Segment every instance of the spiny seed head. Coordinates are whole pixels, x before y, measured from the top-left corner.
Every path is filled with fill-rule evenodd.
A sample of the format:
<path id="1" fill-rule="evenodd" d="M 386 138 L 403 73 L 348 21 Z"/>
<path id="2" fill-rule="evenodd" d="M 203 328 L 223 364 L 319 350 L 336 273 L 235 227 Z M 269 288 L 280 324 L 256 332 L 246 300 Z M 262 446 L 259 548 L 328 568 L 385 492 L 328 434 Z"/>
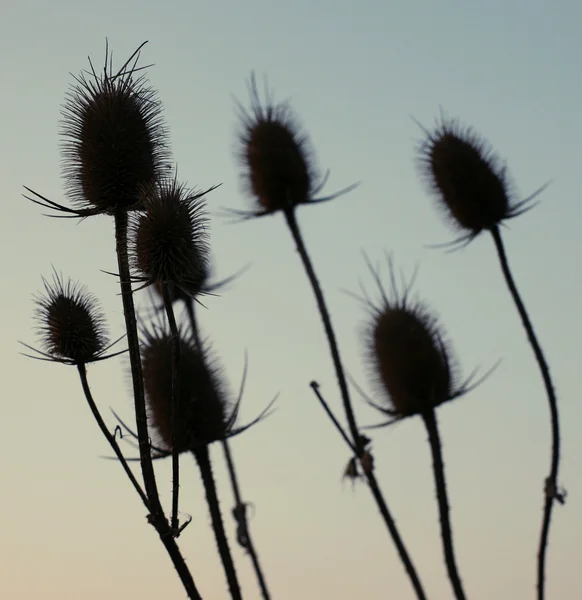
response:
<path id="1" fill-rule="evenodd" d="M 491 230 L 504 220 L 520 214 L 523 203 L 514 202 L 513 187 L 504 164 L 485 140 L 471 128 L 462 126 L 457 120 L 448 120 L 443 117 L 432 132 L 426 132 L 426 138 L 419 147 L 419 166 L 429 186 L 448 216 L 456 227 L 467 232 L 470 237 L 474 237 L 484 230 Z"/>
<path id="2" fill-rule="evenodd" d="M 391 263 L 392 298 L 385 293 L 377 273 L 372 270 L 375 281 L 381 292 L 382 302 L 377 306 L 367 299 L 367 305 L 372 316 L 366 330 L 366 346 L 372 377 L 376 382 L 378 391 L 388 399 L 389 407 L 384 411 L 398 419 L 425 412 L 464 393 L 466 387 L 457 385 L 455 363 L 436 319 L 428 308 L 420 302 L 409 300 L 409 285 L 400 296 L 396 287 Z"/>
<path id="3" fill-rule="evenodd" d="M 250 113 L 238 104 L 242 127 L 239 134 L 239 156 L 243 169 L 243 179 L 246 190 L 257 202 L 257 209 L 263 214 L 270 213 L 280 210 L 289 210 L 298 205 L 309 202 L 318 188 L 319 178 L 314 162 L 314 155 L 305 132 L 301 128 L 289 105 L 284 102 L 275 104 L 267 91 L 265 105 L 261 103 L 255 79 L 252 75 L 248 86 L 251 103 Z"/>
<path id="4" fill-rule="evenodd" d="M 70 280 L 65 281 L 55 273 L 51 284 L 43 278 L 45 293 L 34 298 L 37 306 L 35 316 L 40 336 L 46 353 L 56 359 L 75 364 L 86 364 L 99 358 L 107 348 L 108 341 L 105 326 L 105 319 L 98 306 L 96 298 L 83 286 Z"/>
<path id="5" fill-rule="evenodd" d="M 154 184 L 159 177 L 168 154 L 167 135 L 162 122 L 162 108 L 156 92 L 152 89 L 143 75 L 135 75 L 142 69 L 137 67 L 139 48 L 118 72 L 113 73 L 110 55 L 106 50 L 105 66 L 102 73 L 95 72 L 92 65 L 89 73 L 84 72 L 75 78 L 62 111 L 63 157 L 63 174 L 67 190 L 72 201 L 77 207 L 94 209 L 106 214 L 137 207 L 142 190 Z"/>
<path id="6" fill-rule="evenodd" d="M 225 438 L 228 434 L 230 426 L 229 417 L 230 410 L 220 372 L 205 350 L 199 351 L 193 339 L 180 332 L 180 365 L 178 373 L 179 398 L 178 429 L 179 452 L 191 450 L 200 445 L 206 445 Z M 157 328 L 146 332 L 142 353 L 144 384 L 151 425 L 158 435 L 163 449 L 170 451 L 172 447 L 171 405 L 172 399 L 172 339 L 170 333 Z"/>
<path id="7" fill-rule="evenodd" d="M 206 210 L 203 193 L 195 193 L 173 179 L 160 181 L 144 202 L 145 212 L 140 212 L 136 218 L 134 226 L 135 231 L 134 260 L 136 269 L 152 282 L 176 286 L 193 295 L 199 292 L 208 269 L 209 253 L 206 227 L 207 223 Z"/>
<path id="8" fill-rule="evenodd" d="M 423 307 L 417 305 L 412 307 L 395 307 L 385 306 L 383 311 L 378 314 L 372 327 L 370 355 L 373 359 L 378 379 L 389 398 L 395 413 L 402 417 L 413 415 L 435 407 L 451 398 L 452 394 L 452 380 L 447 352 L 437 329 L 435 322 Z"/>

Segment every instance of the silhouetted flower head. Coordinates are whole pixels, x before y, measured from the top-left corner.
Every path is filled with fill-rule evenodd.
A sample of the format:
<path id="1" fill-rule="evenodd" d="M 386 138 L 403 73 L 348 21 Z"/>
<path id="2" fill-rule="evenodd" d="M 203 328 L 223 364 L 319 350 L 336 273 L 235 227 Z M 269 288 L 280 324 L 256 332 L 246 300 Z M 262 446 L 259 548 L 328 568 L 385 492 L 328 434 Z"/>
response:
<path id="1" fill-rule="evenodd" d="M 381 295 L 381 301 L 378 305 L 367 299 L 366 303 L 371 315 L 366 332 L 366 349 L 372 377 L 376 382 L 378 390 L 387 400 L 387 405 L 373 405 L 386 414 L 398 419 L 424 413 L 467 392 L 470 379 L 459 385 L 455 360 L 435 316 L 422 302 L 409 300 L 410 285 L 399 295 L 392 268 L 390 263 L 392 287 L 390 296 L 385 292 L 377 272 L 370 267 Z"/>
<path id="2" fill-rule="evenodd" d="M 251 106 L 249 112 L 237 102 L 242 127 L 239 136 L 239 158 L 242 165 L 244 185 L 247 193 L 255 199 L 256 209 L 249 213 L 234 211 L 244 218 L 267 215 L 279 211 L 290 211 L 299 205 L 329 200 L 352 189 L 355 185 L 325 198 L 315 198 L 326 183 L 327 176 L 321 177 L 316 166 L 314 154 L 306 132 L 302 128 L 287 102 L 274 103 L 267 90 L 265 104 L 261 103 L 254 75 L 252 75 L 248 84 Z"/>
<path id="3" fill-rule="evenodd" d="M 529 208 L 528 204 L 539 191 L 524 200 L 516 201 L 514 188 L 505 165 L 486 141 L 470 127 L 465 127 L 455 120 L 448 120 L 443 117 L 432 132 L 425 131 L 426 137 L 419 147 L 419 165 L 423 175 L 442 208 L 455 227 L 465 232 L 464 240 L 470 241 L 484 230 L 492 230 L 503 221 L 521 214 Z"/>
<path id="4" fill-rule="evenodd" d="M 173 179 L 160 181 L 144 202 L 145 211 L 138 214 L 135 221 L 134 265 L 138 272 L 150 283 L 173 284 L 192 296 L 199 293 L 207 273 L 209 257 L 206 210 L 203 197 L 207 192 L 195 193 Z"/>
<path id="5" fill-rule="evenodd" d="M 232 433 L 232 429 L 237 413 L 237 407 L 229 404 L 221 373 L 206 348 L 199 351 L 195 342 L 191 337 L 180 332 L 180 365 L 178 375 L 179 394 L 178 433 L 179 451 L 182 452 L 223 439 Z M 150 417 L 151 426 L 158 435 L 160 440 L 156 445 L 161 452 L 171 452 L 172 444 L 171 409 L 172 387 L 172 339 L 170 333 L 158 327 L 144 331 L 145 339 L 142 348 L 142 355 L 145 393 Z"/>
<path id="6" fill-rule="evenodd" d="M 55 273 L 52 284 L 43 278 L 45 293 L 34 298 L 37 305 L 35 316 L 44 350 L 41 354 L 57 361 L 75 365 L 89 363 L 104 358 L 104 352 L 109 348 L 104 317 L 98 306 L 96 298 L 83 286 L 69 280 L 65 281 Z"/>
<path id="7" fill-rule="evenodd" d="M 167 157 L 166 133 L 162 121 L 162 108 L 156 92 L 150 87 L 144 75 L 139 74 L 143 68 L 137 66 L 141 46 L 117 72 L 113 72 L 110 55 L 107 51 L 103 72 L 96 72 L 91 64 L 91 71 L 82 73 L 76 77 L 63 109 L 62 133 L 65 140 L 63 144 L 63 174 L 70 199 L 81 215 L 108 213 L 136 208 L 142 191 L 157 182 Z"/>

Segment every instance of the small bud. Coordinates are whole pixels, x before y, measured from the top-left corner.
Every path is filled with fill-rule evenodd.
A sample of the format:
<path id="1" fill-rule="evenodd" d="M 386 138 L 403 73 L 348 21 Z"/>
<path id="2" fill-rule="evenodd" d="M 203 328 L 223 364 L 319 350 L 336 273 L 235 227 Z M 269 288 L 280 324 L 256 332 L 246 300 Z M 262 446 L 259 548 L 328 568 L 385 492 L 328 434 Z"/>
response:
<path id="1" fill-rule="evenodd" d="M 55 273 L 52 284 L 43 279 L 46 294 L 35 297 L 37 306 L 36 319 L 45 352 L 53 358 L 74 364 L 85 364 L 100 359 L 108 347 L 104 316 L 99 309 L 96 298 L 83 286 L 69 280 L 65 282 Z"/>

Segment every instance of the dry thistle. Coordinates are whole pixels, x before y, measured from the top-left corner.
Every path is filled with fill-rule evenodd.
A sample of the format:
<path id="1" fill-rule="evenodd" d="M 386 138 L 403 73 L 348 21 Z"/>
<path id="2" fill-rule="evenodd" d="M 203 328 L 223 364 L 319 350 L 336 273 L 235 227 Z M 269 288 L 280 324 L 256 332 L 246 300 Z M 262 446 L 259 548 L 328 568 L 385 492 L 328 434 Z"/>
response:
<path id="1" fill-rule="evenodd" d="M 238 403 L 233 406 L 228 402 L 225 387 L 220 370 L 206 349 L 199 351 L 194 339 L 180 331 L 180 361 L 178 375 L 178 380 L 180 403 L 177 421 L 178 425 L 177 438 L 180 452 L 192 450 L 200 446 L 224 439 L 237 432 L 233 427 L 238 411 Z M 172 447 L 171 406 L 172 390 L 172 335 L 157 325 L 151 329 L 144 329 L 145 340 L 142 349 L 144 384 L 152 427 L 158 434 L 160 442 L 157 448 L 161 455 L 170 455 Z"/>
<path id="2" fill-rule="evenodd" d="M 145 68 L 137 66 L 143 43 L 117 72 L 113 71 L 111 55 L 107 46 L 103 73 L 96 72 L 90 59 L 90 70 L 77 75 L 62 110 L 63 160 L 62 172 L 66 189 L 73 205 L 73 209 L 58 204 L 27 188 L 36 198 L 28 198 L 48 208 L 62 212 L 71 217 L 84 217 L 99 214 L 113 214 L 117 211 L 137 208 L 142 191 L 156 183 L 162 172 L 168 154 L 167 135 L 162 120 L 162 108 L 156 92 L 150 86 L 144 75 L 135 75 Z"/>
<path id="3" fill-rule="evenodd" d="M 388 400 L 388 406 L 370 403 L 375 407 L 395 420 L 425 413 L 448 401 L 458 398 L 472 389 L 473 374 L 462 383 L 458 383 L 458 367 L 436 317 L 422 302 L 410 300 L 411 282 L 399 293 L 392 264 L 389 260 L 391 280 L 391 297 L 386 293 L 377 271 L 367 262 L 381 297 L 381 304 L 376 304 L 366 296 L 365 303 L 372 316 L 366 330 L 367 357 L 371 368 L 371 374 L 377 385 L 378 390 Z"/>
<path id="4" fill-rule="evenodd" d="M 316 165 L 315 155 L 308 137 L 287 102 L 274 103 L 268 89 L 265 92 L 266 100 L 264 106 L 261 101 L 253 73 L 248 84 L 251 107 L 249 112 L 237 101 L 237 105 L 242 127 L 239 133 L 239 145 L 238 156 L 243 168 L 242 176 L 245 191 L 256 200 L 255 211 L 233 211 L 244 219 L 262 216 L 280 211 L 290 211 L 302 204 L 311 204 L 330 200 L 349 191 L 356 186 L 352 186 L 327 197 L 315 198 L 325 185 L 329 172 L 322 177 Z"/>
<path id="5" fill-rule="evenodd" d="M 134 264 L 137 270 L 148 283 L 171 284 L 189 295 L 199 294 L 208 270 L 209 254 L 206 211 L 204 196 L 209 190 L 197 193 L 174 180 L 161 180 L 144 200 L 145 211 L 138 214 L 134 226 Z"/>
<path id="6" fill-rule="evenodd" d="M 454 226 L 466 234 L 458 241 L 468 243 L 484 230 L 492 230 L 505 220 L 518 216 L 531 208 L 531 201 L 545 186 L 523 200 L 516 200 L 515 186 L 511 180 L 504 163 L 485 140 L 470 127 L 465 127 L 455 120 L 448 120 L 443 116 L 432 132 L 422 128 L 427 138 L 419 145 L 418 156 L 420 170 L 430 189 L 437 199 L 438 203 Z"/>
<path id="7" fill-rule="evenodd" d="M 73 365 L 81 365 L 105 359 L 118 354 L 108 355 L 104 354 L 113 346 L 108 341 L 104 317 L 99 307 L 97 299 L 82 285 L 69 280 L 65 281 L 54 271 L 52 284 L 43 278 L 45 292 L 34 297 L 37 306 L 35 318 L 44 351 L 37 350 L 25 344 L 26 347 L 40 355 L 46 360 Z"/>

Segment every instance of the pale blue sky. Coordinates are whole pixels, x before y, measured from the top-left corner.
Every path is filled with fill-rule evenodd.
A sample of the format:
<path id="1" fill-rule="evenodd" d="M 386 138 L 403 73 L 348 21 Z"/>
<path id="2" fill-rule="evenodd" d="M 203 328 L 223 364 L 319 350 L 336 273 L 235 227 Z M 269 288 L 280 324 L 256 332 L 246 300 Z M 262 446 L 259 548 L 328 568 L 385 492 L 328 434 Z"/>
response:
<path id="1" fill-rule="evenodd" d="M 533 598 L 543 482 L 549 465 L 548 407 L 532 354 L 501 278 L 491 241 L 486 235 L 455 255 L 424 247 L 452 239 L 414 170 L 414 149 L 421 133 L 411 116 L 430 126 L 442 108 L 480 130 L 507 160 L 522 196 L 553 179 L 536 209 L 512 222 L 504 233 L 513 269 L 547 354 L 559 396 L 563 435 L 562 482 L 569 492 L 567 506 L 556 508 L 549 555 L 548 599 L 573 600 L 582 597 L 579 568 L 582 533 L 582 494 L 579 386 L 582 288 L 580 268 L 582 98 L 580 4 L 571 2 L 329 2 L 94 2 L 3 3 L 0 35 L 3 70 L 0 152 L 4 214 L 1 222 L 4 326 L 0 353 L 6 385 L 0 407 L 0 451 L 4 459 L 0 527 L 0 596 L 12 599 L 183 598 L 180 584 L 154 532 L 146 524 L 143 508 L 117 464 L 97 458 L 109 452 L 84 402 L 74 370 L 19 357 L 17 340 L 33 341 L 31 297 L 52 265 L 87 284 L 103 303 L 113 334 L 122 331 L 122 311 L 114 280 L 98 270 L 115 270 L 112 223 L 105 217 L 81 223 L 49 220 L 20 196 L 23 183 L 57 200 L 65 200 L 59 170 L 58 111 L 72 76 L 87 65 L 87 55 L 101 63 L 106 35 L 119 61 L 147 39 L 142 62 L 155 64 L 149 78 L 160 93 L 181 178 L 198 187 L 224 184 L 210 196 L 211 208 L 245 208 L 234 155 L 236 124 L 232 95 L 247 102 L 245 81 L 251 69 L 267 75 L 278 99 L 289 98 L 310 134 L 322 168 L 331 168 L 329 192 L 361 179 L 361 188 L 330 204 L 300 210 L 299 218 L 331 306 L 347 369 L 369 390 L 360 337 L 364 313 L 341 289 L 357 290 L 358 277 L 368 281 L 360 250 L 377 259 L 387 249 L 408 274 L 420 263 L 416 290 L 440 314 L 465 373 L 503 358 L 500 368 L 477 391 L 439 411 L 460 569 L 471 600 Z M 219 275 L 226 276 L 251 260 L 254 266 L 222 297 L 209 300 L 204 320 L 235 390 L 247 348 L 251 367 L 242 418 L 251 418 L 280 390 L 278 410 L 268 421 L 232 442 L 245 496 L 257 506 L 252 527 L 275 600 L 415 598 L 367 491 L 340 482 L 348 452 L 312 397 L 307 383 L 315 377 L 340 415 L 335 380 L 312 297 L 281 217 L 234 225 L 212 220 L 212 245 Z M 373 434 L 378 476 L 431 599 L 451 598 L 442 559 L 429 451 L 421 422 L 410 421 Z M 205 600 L 228 598 L 195 465 L 183 461 L 183 509 L 195 518 L 179 541 Z M 98 402 L 130 416 L 131 404 L 124 362 L 118 361 L 91 367 L 89 375 Z M 236 546 L 235 555 L 246 599 L 259 598 L 250 564 Z M 229 533 L 231 500 L 218 447 L 213 451 Z M 371 423 L 377 416 L 355 398 L 360 422 Z M 167 464 L 160 467 L 160 485 L 168 492 L 171 473 Z"/>

